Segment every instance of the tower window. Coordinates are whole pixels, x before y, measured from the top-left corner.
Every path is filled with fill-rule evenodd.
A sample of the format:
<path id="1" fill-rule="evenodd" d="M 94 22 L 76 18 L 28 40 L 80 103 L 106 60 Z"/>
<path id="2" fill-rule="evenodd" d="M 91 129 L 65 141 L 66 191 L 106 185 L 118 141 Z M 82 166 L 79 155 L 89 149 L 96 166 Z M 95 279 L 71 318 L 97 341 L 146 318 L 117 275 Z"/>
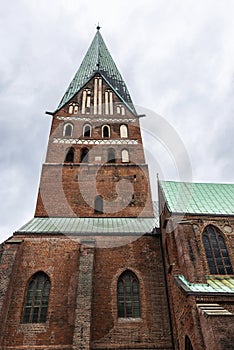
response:
<path id="1" fill-rule="evenodd" d="M 69 114 L 73 114 L 73 105 L 71 105 L 73 104 L 69 105 L 69 111 L 68 109 Z"/>
<path id="2" fill-rule="evenodd" d="M 120 126 L 120 137 L 123 138 L 127 138 L 128 136 L 128 130 L 127 126 L 123 124 L 123 125 Z"/>
<path id="3" fill-rule="evenodd" d="M 78 105 L 77 103 L 74 107 L 74 114 L 78 114 Z"/>
<path id="4" fill-rule="evenodd" d="M 71 103 L 70 105 L 69 103 L 68 113 L 71 114 L 78 114 L 78 110 L 79 108 L 77 103 Z"/>
<path id="5" fill-rule="evenodd" d="M 140 309 L 139 286 L 139 282 L 136 276 L 133 272 L 129 271 L 126 271 L 119 277 L 117 289 L 118 305 L 118 317 L 125 318 L 133 317 L 132 318 L 140 317 Z"/>
<path id="6" fill-rule="evenodd" d="M 102 137 L 107 138 L 111 137 L 110 136 L 110 129 L 109 125 L 106 125 L 102 126 Z"/>
<path id="7" fill-rule="evenodd" d="M 193 350 L 193 348 L 190 340 L 188 336 L 186 334 L 185 339 L 185 350 Z"/>
<path id="8" fill-rule="evenodd" d="M 108 163 L 115 163 L 116 160 L 115 151 L 113 148 L 109 148 L 111 149 L 108 149 L 108 160 L 107 158 Z"/>
<path id="9" fill-rule="evenodd" d="M 122 105 L 118 105 L 117 104 L 116 109 L 117 114 L 125 115 L 125 109 Z"/>
<path id="10" fill-rule="evenodd" d="M 83 136 L 86 137 L 91 137 L 91 126 L 89 124 L 85 124 L 83 128 Z"/>
<path id="11" fill-rule="evenodd" d="M 94 205 L 94 209 L 95 213 L 103 213 L 103 199 L 102 197 L 98 195 L 98 196 L 95 197 Z"/>
<path id="12" fill-rule="evenodd" d="M 66 162 L 70 162 L 70 163 L 74 162 L 74 147 L 73 149 L 72 147 L 68 149 L 66 154 L 65 161 Z"/>
<path id="13" fill-rule="evenodd" d="M 64 125 L 63 136 L 72 136 L 73 129 L 73 125 L 69 123 L 68 123 Z"/>
<path id="14" fill-rule="evenodd" d="M 42 323 L 46 322 L 46 320 L 48 305 L 50 289 L 50 283 L 49 278 L 46 274 L 42 272 L 37 272 L 39 273 L 34 274 L 28 283 L 27 290 L 24 307 L 23 314 L 22 323 Z"/>
<path id="15" fill-rule="evenodd" d="M 89 156 L 88 158 L 89 149 L 87 148 L 82 148 L 81 151 L 81 155 L 80 160 L 81 164 L 82 162 L 84 163 L 88 163 L 89 159 L 88 160 Z"/>
<path id="16" fill-rule="evenodd" d="M 205 229 L 203 233 L 203 242 L 210 271 L 211 274 L 219 274 L 223 275 L 228 274 L 233 274 L 232 268 L 227 249 L 223 235 L 219 229 L 209 224 Z"/>
<path id="17" fill-rule="evenodd" d="M 123 149 L 121 152 L 121 158 L 123 163 L 128 163 L 130 160 L 129 155 L 129 151 L 127 149 Z"/>

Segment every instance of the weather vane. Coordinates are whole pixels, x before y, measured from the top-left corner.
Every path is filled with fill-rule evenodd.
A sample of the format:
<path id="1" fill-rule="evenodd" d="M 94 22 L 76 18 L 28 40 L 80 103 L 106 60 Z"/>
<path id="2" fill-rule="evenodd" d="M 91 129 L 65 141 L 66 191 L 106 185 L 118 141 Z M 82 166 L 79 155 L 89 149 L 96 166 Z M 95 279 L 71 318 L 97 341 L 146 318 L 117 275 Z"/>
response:
<path id="1" fill-rule="evenodd" d="M 102 29 L 101 28 L 99 24 L 99 21 L 98 24 L 96 28 L 98 30 Z"/>

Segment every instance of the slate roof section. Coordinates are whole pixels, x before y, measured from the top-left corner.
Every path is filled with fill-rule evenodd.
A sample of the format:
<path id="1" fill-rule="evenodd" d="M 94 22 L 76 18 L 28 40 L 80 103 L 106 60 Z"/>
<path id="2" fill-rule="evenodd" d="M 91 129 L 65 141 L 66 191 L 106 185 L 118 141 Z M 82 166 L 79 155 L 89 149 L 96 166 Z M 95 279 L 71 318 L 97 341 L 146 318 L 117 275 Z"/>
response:
<path id="1" fill-rule="evenodd" d="M 27 223 L 16 232 L 18 234 L 25 234 L 29 233 L 34 234 L 60 234 L 88 236 L 91 235 L 134 235 L 140 235 L 152 232 L 154 228 L 159 226 L 158 218 L 88 218 L 45 218 L 35 217 Z"/>
<path id="2" fill-rule="evenodd" d="M 97 30 L 96 34 L 81 64 L 78 70 L 69 86 L 64 95 L 57 109 L 58 110 L 64 106 L 96 73 L 100 74 L 122 101 L 135 115 L 137 114 L 130 96 L 129 92 L 125 83 L 115 63 L 112 58 L 108 49 L 101 35 L 99 30 Z"/>
<path id="3" fill-rule="evenodd" d="M 206 279 L 207 283 L 191 283 L 182 275 L 178 275 L 174 277 L 177 283 L 177 284 L 181 286 L 186 292 L 190 292 L 202 294 L 211 294 L 209 293 L 216 294 L 234 294 L 234 279 L 233 277 L 225 276 L 207 276 Z"/>
<path id="4" fill-rule="evenodd" d="M 159 185 L 161 189 L 168 209 L 171 213 L 205 215 L 209 215 L 234 216 L 234 184 L 206 183 L 190 183 L 186 182 L 164 181 L 160 181 Z"/>

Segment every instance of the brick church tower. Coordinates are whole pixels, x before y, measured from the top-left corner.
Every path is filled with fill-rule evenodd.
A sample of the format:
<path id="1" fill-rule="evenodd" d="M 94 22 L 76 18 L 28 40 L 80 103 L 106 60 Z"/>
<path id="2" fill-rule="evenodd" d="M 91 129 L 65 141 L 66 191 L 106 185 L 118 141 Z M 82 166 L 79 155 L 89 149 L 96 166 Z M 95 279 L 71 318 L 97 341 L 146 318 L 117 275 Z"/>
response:
<path id="1" fill-rule="evenodd" d="M 43 165 L 36 209 L 34 218 L 20 229 L 2 245 L 0 267 L 0 315 L 1 319 L 0 340 L 0 349 L 52 349 L 56 350 L 89 349 L 173 349 L 160 239 L 157 220 L 154 216 L 149 181 L 148 169 L 144 158 L 139 119 L 126 86 L 103 40 L 98 27 L 97 32 L 75 76 L 55 112 L 51 113 L 52 123 L 46 159 Z"/>

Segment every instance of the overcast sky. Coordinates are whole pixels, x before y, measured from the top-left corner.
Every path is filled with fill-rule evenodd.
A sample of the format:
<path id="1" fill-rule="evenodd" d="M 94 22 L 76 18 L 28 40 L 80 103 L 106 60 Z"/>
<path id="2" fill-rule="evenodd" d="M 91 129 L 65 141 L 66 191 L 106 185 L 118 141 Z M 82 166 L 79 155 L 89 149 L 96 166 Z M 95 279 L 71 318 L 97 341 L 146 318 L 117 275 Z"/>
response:
<path id="1" fill-rule="evenodd" d="M 142 119 L 145 150 L 153 179 L 159 171 L 160 178 L 170 180 L 191 180 L 197 182 L 233 182 L 234 167 L 233 160 L 233 143 L 234 61 L 234 2 L 226 0 L 141 0 L 96 1 L 70 0 L 14 0 L 1 3 L 0 26 L 0 59 L 1 151 L 0 155 L 1 177 L 0 188 L 1 204 L 0 241 L 4 240 L 25 223 L 34 216 L 41 166 L 45 155 L 51 118 L 43 113 L 47 110 L 52 111 L 56 109 L 67 87 L 78 68 L 95 34 L 98 21 L 100 22 L 102 35 L 130 91 L 134 103 L 139 107 L 138 111 L 147 111 L 148 118 Z"/>

